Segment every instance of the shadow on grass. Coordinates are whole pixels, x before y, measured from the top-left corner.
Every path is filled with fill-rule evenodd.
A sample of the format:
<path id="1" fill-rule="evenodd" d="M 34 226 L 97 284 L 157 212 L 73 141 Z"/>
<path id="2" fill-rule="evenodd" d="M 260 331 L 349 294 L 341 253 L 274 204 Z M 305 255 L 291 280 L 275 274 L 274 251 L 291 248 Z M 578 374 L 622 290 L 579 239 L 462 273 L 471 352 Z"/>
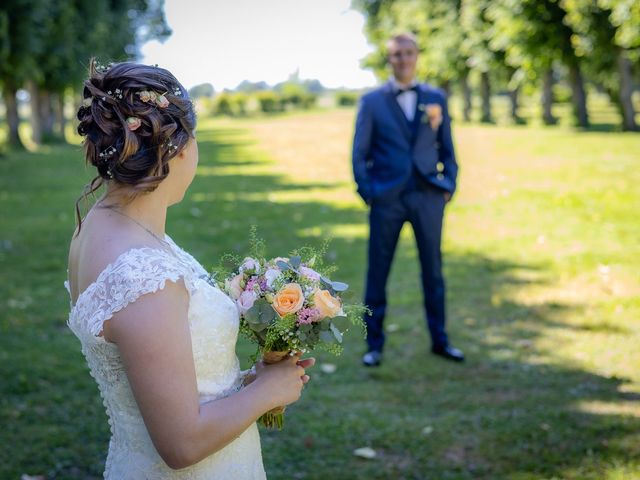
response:
<path id="1" fill-rule="evenodd" d="M 629 459 L 628 444 L 640 428 L 640 420 L 630 416 L 589 411 L 590 403 L 618 404 L 630 401 L 619 390 L 626 380 L 599 376 L 573 365 L 550 362 L 535 344 L 537 338 L 553 335 L 554 329 L 601 329 L 611 334 L 625 334 L 625 329 L 610 324 L 597 327 L 568 326 L 564 316 L 580 307 L 551 302 L 528 306 L 512 300 L 512 291 L 545 281 L 544 267 L 501 261 L 476 253 L 447 252 L 446 259 L 452 337 L 470 356 L 466 366 L 449 365 L 427 355 L 429 341 L 424 329 L 415 249 L 407 239 L 397 252 L 390 288 L 391 310 L 388 323 L 397 322 L 398 332 L 389 335 L 386 364 L 379 371 L 362 371 L 357 360 L 363 346 L 352 335 L 336 375 L 316 375 L 319 385 L 302 404 L 293 407 L 288 435 L 269 432 L 264 434 L 265 458 L 269 472 L 276 477 L 304 478 L 493 478 L 519 475 L 562 476 L 573 470 L 592 472 Z M 282 254 L 310 239 L 298 233 L 311 228 L 366 224 L 366 213 L 359 209 L 336 208 L 329 203 L 310 201 L 272 203 L 265 199 L 250 200 L 243 195 L 254 192 L 275 192 L 288 189 L 327 188 L 331 185 L 295 185 L 271 176 L 234 174 L 209 177 L 194 185 L 194 193 L 201 189 L 213 192 L 209 205 L 200 205 L 204 225 L 215 225 L 219 251 L 247 251 L 246 233 L 250 223 L 257 223 L 272 255 Z M 351 299 L 357 301 L 362 288 L 366 242 L 363 238 L 334 237 L 330 253 L 340 268 L 341 278 L 352 285 Z M 367 445 L 376 448 L 380 457 L 369 464 L 352 456 L 352 449 Z M 198 227 L 184 239 L 208 257 L 212 246 L 197 247 Z M 304 454 L 294 459 L 289 452 L 309 444 Z M 241 181 L 244 185 L 240 192 L 235 188 Z M 434 433 L 423 434 L 430 425 Z M 215 210 L 229 213 L 220 217 Z"/>
<path id="2" fill-rule="evenodd" d="M 302 443 L 312 444 L 299 462 L 283 455 L 274 471 L 288 475 L 304 472 L 299 478 L 319 479 L 328 474 L 345 478 L 439 478 L 465 479 L 490 478 L 602 478 L 611 465 L 637 465 L 640 456 L 637 447 L 640 419 L 624 412 L 624 406 L 638 399 L 621 391 L 626 379 L 597 375 L 569 363 L 551 361 L 544 350 L 534 345 L 537 338 L 552 335 L 555 328 L 564 327 L 563 316 L 576 306 L 544 303 L 533 308 L 507 300 L 495 305 L 495 296 L 503 294 L 503 287 L 523 284 L 513 272 L 534 267 L 493 260 L 478 254 L 446 254 L 448 281 L 458 287 L 450 296 L 450 331 L 455 343 L 469 354 L 466 365 L 449 364 L 428 354 L 428 338 L 422 320 L 418 285 L 404 295 L 412 280 L 403 280 L 409 271 L 417 281 L 417 269 L 410 268 L 416 259 L 406 253 L 411 249 L 399 248 L 394 268 L 404 271 L 389 288 L 392 305 L 387 323 L 395 322 L 395 332 L 388 335 L 384 366 L 374 371 L 363 369 L 358 364 L 359 345 L 352 345 L 340 361 L 339 374 L 318 376 L 316 389 L 291 418 L 291 429 L 301 432 L 296 436 L 266 435 L 268 448 L 294 449 Z M 365 446 L 373 447 L 379 455 L 375 461 L 359 460 L 352 455 L 352 449 Z"/>
<path id="3" fill-rule="evenodd" d="M 338 479 L 513 478 L 568 477 L 597 478 L 608 465 L 637 465 L 640 419 L 601 406 L 635 403 L 638 395 L 621 392 L 626 379 L 602 377 L 567 362 L 554 362 L 535 342 L 566 326 L 565 316 L 579 307 L 555 303 L 527 306 L 514 300 L 513 291 L 548 281 L 543 266 L 497 260 L 477 252 L 445 252 L 449 297 L 449 329 L 454 342 L 469 354 L 466 365 L 452 365 L 428 354 L 429 341 L 424 324 L 415 249 L 411 240 L 403 239 L 397 253 L 389 289 L 390 311 L 387 324 L 396 324 L 396 331 L 389 334 L 383 367 L 367 371 L 358 364 L 364 343 L 353 331 L 347 338 L 346 352 L 338 360 L 320 354 L 318 359 L 339 364 L 333 375 L 317 372 L 302 401 L 290 408 L 285 432 L 263 432 L 264 459 L 270 478 Z M 17 478 L 24 473 L 46 475 L 50 478 L 100 478 L 109 434 L 96 387 L 86 371 L 77 341 L 64 325 L 68 304 L 63 287 L 67 240 L 72 228 L 71 206 L 82 184 L 76 171 L 79 159 L 67 158 L 76 151 L 61 149 L 48 156 L 28 154 L 0 165 L 0 185 L 5 192 L 2 237 L 12 247 L 0 253 L 0 293 L 9 303 L 1 318 L 0 355 L 0 423 L 6 426 L 0 434 L 0 478 Z M 246 150 L 250 144 L 242 130 L 218 130 L 204 134 L 199 142 L 201 166 L 213 174 L 197 177 L 184 202 L 170 210 L 169 233 L 206 266 L 213 266 L 222 253 L 247 251 L 249 225 L 256 223 L 271 255 L 281 255 L 302 244 L 321 245 L 323 238 L 310 239 L 304 231 L 366 224 L 366 212 L 356 208 L 338 208 L 329 201 L 271 202 L 269 194 L 285 190 L 332 189 L 333 185 L 293 185 L 279 176 L 249 173 L 242 169 L 270 161 Z M 362 291 L 366 239 L 356 236 L 340 236 L 333 239 L 327 256 L 340 267 L 339 277 L 352 285 L 348 299 L 358 301 Z M 353 449 L 369 445 L 379 453 L 376 459 L 368 461 L 353 457 Z M 611 335 L 625 333 L 609 326 Z"/>

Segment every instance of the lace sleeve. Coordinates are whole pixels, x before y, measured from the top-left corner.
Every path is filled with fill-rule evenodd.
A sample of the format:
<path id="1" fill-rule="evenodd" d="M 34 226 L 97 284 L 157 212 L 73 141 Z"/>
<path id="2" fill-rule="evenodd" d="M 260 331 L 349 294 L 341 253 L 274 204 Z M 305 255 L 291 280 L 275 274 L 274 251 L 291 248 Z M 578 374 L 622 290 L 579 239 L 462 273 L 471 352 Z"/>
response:
<path id="1" fill-rule="evenodd" d="M 79 299 L 77 307 L 83 308 L 84 312 L 78 312 L 80 319 L 86 321 L 86 328 L 94 337 L 101 334 L 104 322 L 109 319 L 116 313 L 145 294 L 152 293 L 164 288 L 167 280 L 175 283 L 182 277 L 189 293 L 193 293 L 194 287 L 188 271 L 175 256 L 163 251 L 150 248 L 131 249 L 124 253 L 113 263 L 108 266 L 100 275 L 88 293 L 88 299 Z"/>

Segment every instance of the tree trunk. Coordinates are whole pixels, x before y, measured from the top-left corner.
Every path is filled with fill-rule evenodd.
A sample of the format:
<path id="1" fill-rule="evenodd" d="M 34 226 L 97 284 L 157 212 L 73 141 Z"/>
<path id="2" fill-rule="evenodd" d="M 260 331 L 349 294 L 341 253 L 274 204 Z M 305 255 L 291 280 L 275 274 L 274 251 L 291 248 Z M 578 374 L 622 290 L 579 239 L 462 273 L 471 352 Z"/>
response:
<path id="1" fill-rule="evenodd" d="M 471 120 L 472 102 L 472 98 L 471 91 L 468 80 L 468 70 L 465 70 L 461 78 L 461 82 L 463 95 L 463 117 L 465 122 L 469 122 Z"/>
<path id="2" fill-rule="evenodd" d="M 39 89 L 39 111 L 42 134 L 42 140 L 44 144 L 55 140 L 54 129 L 54 120 L 53 103 L 54 99 L 52 94 L 48 91 L 43 89 Z"/>
<path id="3" fill-rule="evenodd" d="M 445 93 L 448 98 L 450 95 L 450 80 L 443 80 L 441 84 L 441 88 Z"/>
<path id="4" fill-rule="evenodd" d="M 56 124 L 57 128 L 56 135 L 59 135 L 63 142 L 65 139 L 65 133 L 66 121 L 64 113 L 64 92 L 60 92 L 60 93 L 56 95 L 57 102 L 54 104 L 55 110 Z"/>
<path id="5" fill-rule="evenodd" d="M 589 123 L 587 107 L 587 95 L 584 86 L 584 82 L 579 65 L 576 63 L 569 66 L 569 79 L 571 86 L 575 120 L 577 125 L 581 127 L 588 127 Z"/>
<path id="6" fill-rule="evenodd" d="M 8 126 L 8 143 L 11 148 L 23 149 L 24 145 L 21 140 L 19 133 L 19 125 L 20 121 L 16 96 L 17 89 L 9 86 L 5 86 L 3 93 L 4 100 L 6 108 L 6 114 Z"/>
<path id="7" fill-rule="evenodd" d="M 520 117 L 518 113 L 519 107 L 519 95 L 520 87 L 518 86 L 509 91 L 510 106 L 510 110 L 512 121 L 517 124 L 522 123 L 522 119 Z"/>
<path id="8" fill-rule="evenodd" d="M 481 72 L 481 86 L 482 108 L 482 113 L 481 122 L 488 123 L 493 122 L 491 111 L 491 90 L 489 74 L 488 72 Z"/>
<path id="9" fill-rule="evenodd" d="M 619 78 L 619 101 L 623 119 L 622 126 L 623 130 L 628 131 L 637 131 L 638 127 L 635 121 L 635 112 L 632 100 L 633 90 L 633 86 L 632 65 L 624 49 L 618 49 L 617 62 Z"/>
<path id="10" fill-rule="evenodd" d="M 28 84 L 28 89 L 31 97 L 30 104 L 30 121 L 32 128 L 32 139 L 35 144 L 40 145 L 42 142 L 42 118 L 40 112 L 41 107 L 40 104 L 40 93 L 38 88 L 31 80 Z"/>
<path id="11" fill-rule="evenodd" d="M 542 118 L 545 125 L 553 125 L 557 123 L 557 119 L 552 115 L 553 95 L 553 85 L 554 81 L 552 68 L 548 68 L 544 73 L 543 79 L 542 96 L 541 100 L 542 106 Z"/>

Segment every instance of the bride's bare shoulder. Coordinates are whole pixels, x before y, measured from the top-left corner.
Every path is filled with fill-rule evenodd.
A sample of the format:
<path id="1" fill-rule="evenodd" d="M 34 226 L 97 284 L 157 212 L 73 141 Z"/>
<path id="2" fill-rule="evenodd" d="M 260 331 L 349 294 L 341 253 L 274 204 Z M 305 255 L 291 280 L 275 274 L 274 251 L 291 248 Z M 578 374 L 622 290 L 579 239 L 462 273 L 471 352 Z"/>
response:
<path id="1" fill-rule="evenodd" d="M 108 265 L 113 263 L 124 253 L 132 249 L 153 246 L 145 236 L 108 216 L 97 215 L 86 217 L 80 229 L 76 229 L 70 243 L 68 268 L 69 272 L 69 281 L 74 299 L 92 283 L 96 280 Z"/>

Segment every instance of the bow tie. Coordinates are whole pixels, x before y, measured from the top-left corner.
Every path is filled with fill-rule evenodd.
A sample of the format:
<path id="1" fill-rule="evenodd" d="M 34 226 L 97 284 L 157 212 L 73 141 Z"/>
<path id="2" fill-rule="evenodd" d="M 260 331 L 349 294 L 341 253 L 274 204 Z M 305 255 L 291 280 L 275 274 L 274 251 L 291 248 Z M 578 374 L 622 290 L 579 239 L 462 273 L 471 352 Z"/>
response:
<path id="1" fill-rule="evenodd" d="M 395 91 L 395 95 L 398 96 L 404 93 L 411 91 L 413 91 L 417 93 L 418 89 L 418 85 L 415 85 L 410 87 L 404 88 L 405 89 L 400 88 Z"/>

